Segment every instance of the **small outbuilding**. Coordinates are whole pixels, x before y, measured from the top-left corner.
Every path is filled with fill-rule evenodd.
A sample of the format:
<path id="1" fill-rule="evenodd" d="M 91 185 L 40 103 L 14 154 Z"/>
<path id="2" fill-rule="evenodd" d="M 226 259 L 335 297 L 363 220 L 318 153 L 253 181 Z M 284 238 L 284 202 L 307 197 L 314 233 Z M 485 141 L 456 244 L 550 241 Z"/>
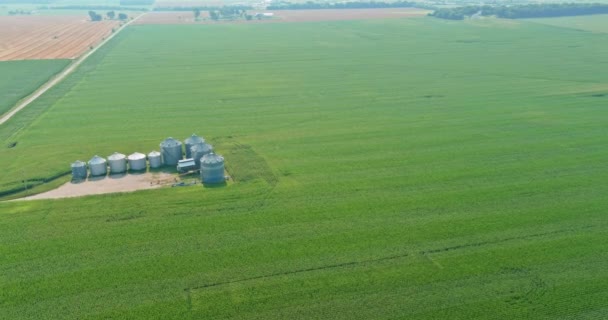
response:
<path id="1" fill-rule="evenodd" d="M 182 173 L 190 171 L 195 170 L 198 168 L 194 160 L 195 159 L 189 158 L 191 159 L 184 159 L 179 161 L 176 168 L 178 172 Z"/>

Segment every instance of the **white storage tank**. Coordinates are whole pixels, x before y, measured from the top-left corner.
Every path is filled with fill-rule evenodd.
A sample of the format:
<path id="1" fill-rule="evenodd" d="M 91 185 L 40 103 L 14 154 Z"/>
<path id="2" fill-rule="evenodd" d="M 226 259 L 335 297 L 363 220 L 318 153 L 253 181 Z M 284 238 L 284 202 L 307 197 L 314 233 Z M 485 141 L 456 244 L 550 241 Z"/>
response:
<path id="1" fill-rule="evenodd" d="M 205 143 L 200 143 L 202 144 L 197 144 L 192 146 L 191 149 L 192 158 L 194 159 L 197 166 L 198 168 L 200 165 L 200 161 L 202 157 L 212 152 L 213 151 L 213 147 L 209 144 Z"/>
<path id="2" fill-rule="evenodd" d="M 87 178 L 87 170 L 86 163 L 82 161 L 78 160 L 71 164 L 72 176 L 72 180 L 82 180 Z"/>
<path id="3" fill-rule="evenodd" d="M 110 172 L 111 174 L 122 173 L 126 172 L 127 167 L 126 156 L 123 154 L 116 152 L 113 153 L 113 154 L 108 157 L 108 163 L 110 168 Z"/>
<path id="4" fill-rule="evenodd" d="M 107 163 L 105 159 L 96 155 L 88 162 L 90 172 L 91 176 L 102 176 L 107 174 Z"/>
<path id="5" fill-rule="evenodd" d="M 192 156 L 191 151 L 191 147 L 195 145 L 204 143 L 205 141 L 203 137 L 200 137 L 195 134 L 192 134 L 191 136 L 184 140 L 185 149 L 186 153 L 186 158 L 191 158 Z"/>
<path id="6" fill-rule="evenodd" d="M 169 137 L 160 143 L 160 151 L 163 165 L 168 166 L 176 166 L 180 159 L 181 161 L 183 154 L 182 151 L 182 144 L 179 140 Z"/>
<path id="7" fill-rule="evenodd" d="M 143 153 L 135 152 L 127 157 L 129 165 L 129 169 L 132 171 L 139 171 L 146 170 L 147 166 L 146 161 L 146 157 Z"/>
<path id="8" fill-rule="evenodd" d="M 150 168 L 154 169 L 155 168 L 160 168 L 162 165 L 161 156 L 160 152 L 156 151 L 153 151 L 148 154 L 148 157 Z"/>
<path id="9" fill-rule="evenodd" d="M 224 182 L 225 178 L 224 173 L 224 159 L 221 155 L 217 155 L 212 152 L 203 157 L 200 161 L 201 177 L 203 183 L 219 183 Z"/>

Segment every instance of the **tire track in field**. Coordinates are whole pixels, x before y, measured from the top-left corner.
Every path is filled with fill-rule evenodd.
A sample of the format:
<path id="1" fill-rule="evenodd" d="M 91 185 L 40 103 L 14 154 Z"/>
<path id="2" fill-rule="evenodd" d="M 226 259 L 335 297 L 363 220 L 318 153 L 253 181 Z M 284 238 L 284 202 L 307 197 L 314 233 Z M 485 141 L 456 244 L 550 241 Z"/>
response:
<path id="1" fill-rule="evenodd" d="M 291 275 L 324 270 L 341 268 L 394 260 L 408 257 L 410 254 L 406 252 L 400 254 L 371 259 L 353 261 L 308 268 L 292 270 L 232 280 L 209 283 L 198 286 L 185 288 L 186 299 L 191 309 L 191 295 L 192 291 L 211 288 L 231 284 L 263 279 L 274 278 L 272 277 Z M 430 258 L 429 254 L 446 252 L 474 247 L 479 247 L 503 243 L 512 241 L 530 239 L 551 235 L 560 234 L 586 230 L 598 227 L 597 225 L 588 225 L 577 228 L 568 228 L 514 237 L 509 237 L 497 240 L 472 243 L 435 249 L 423 250 L 417 252 L 429 261 L 442 269 L 443 267 Z"/>
<path id="2" fill-rule="evenodd" d="M 589 225 L 584 227 L 576 228 L 572 228 L 562 229 L 551 231 L 521 236 L 511 237 L 501 239 L 478 242 L 446 247 L 434 249 L 425 250 L 418 252 L 423 255 L 445 252 L 456 250 L 495 244 L 518 240 L 530 239 L 550 235 L 584 230 L 589 229 L 595 227 L 594 225 Z"/>
<path id="3" fill-rule="evenodd" d="M 143 13 L 123 25 L 93 49 L 89 51 L 69 65 L 68 67 L 44 84 L 30 95 L 20 102 L 8 112 L 0 117 L 0 125 L 1 125 L 8 121 L 16 114 L 38 98 L 43 94 L 67 77 L 70 74 L 90 56 L 112 39 L 124 29 L 128 26 L 136 21 L 146 13 Z"/>
<path id="4" fill-rule="evenodd" d="M 323 270 L 340 268 L 357 265 L 397 259 L 406 257 L 410 254 L 406 253 L 401 254 L 389 256 L 373 259 L 354 261 L 322 266 L 316 267 L 312 267 L 308 268 L 289 271 L 280 272 L 252 277 L 227 281 L 222 282 L 218 282 L 206 284 L 200 286 L 192 287 L 184 289 L 185 291 L 189 291 L 202 289 L 220 286 L 230 284 L 237 283 L 254 280 L 269 278 L 280 276 L 289 275 Z"/>

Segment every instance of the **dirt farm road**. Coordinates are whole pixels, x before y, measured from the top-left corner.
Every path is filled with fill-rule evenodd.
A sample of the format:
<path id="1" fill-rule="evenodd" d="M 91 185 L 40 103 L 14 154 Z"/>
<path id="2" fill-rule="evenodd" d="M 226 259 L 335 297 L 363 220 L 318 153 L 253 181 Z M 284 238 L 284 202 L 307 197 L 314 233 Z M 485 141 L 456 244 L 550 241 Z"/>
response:
<path id="1" fill-rule="evenodd" d="M 10 119 L 17 113 L 39 97 L 55 85 L 63 80 L 85 61 L 85 60 L 119 33 L 125 28 L 136 21 L 146 13 L 143 13 L 129 21 L 119 28 L 113 33 L 93 49 L 84 54 L 73 62 L 65 69 L 51 79 L 23 100 L 20 101 L 15 107 L 10 110 L 0 118 L 0 126 Z"/>

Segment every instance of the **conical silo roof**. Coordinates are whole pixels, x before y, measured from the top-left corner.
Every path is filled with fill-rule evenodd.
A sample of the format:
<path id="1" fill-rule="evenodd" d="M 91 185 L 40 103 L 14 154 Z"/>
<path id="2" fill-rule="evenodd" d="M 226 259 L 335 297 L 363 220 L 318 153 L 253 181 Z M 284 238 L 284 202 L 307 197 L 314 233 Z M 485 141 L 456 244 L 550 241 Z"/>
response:
<path id="1" fill-rule="evenodd" d="M 103 158 L 97 155 L 96 155 L 88 161 L 89 165 L 94 164 L 101 164 L 106 163 L 106 160 Z"/>
<path id="2" fill-rule="evenodd" d="M 172 147 L 181 146 L 182 144 L 180 141 L 175 139 L 171 137 L 169 137 L 160 143 L 160 147 Z"/>
<path id="3" fill-rule="evenodd" d="M 134 153 L 128 156 L 128 160 L 136 160 L 145 159 L 146 157 L 147 156 L 143 154 L 138 152 L 134 152 Z"/>
<path id="4" fill-rule="evenodd" d="M 207 143 L 201 143 L 199 144 L 194 145 L 191 147 L 191 151 L 194 153 L 198 152 L 199 153 L 207 153 L 212 151 L 213 149 L 212 145 L 211 145 Z"/>
<path id="5" fill-rule="evenodd" d="M 115 152 L 107 158 L 109 159 L 107 160 L 121 160 L 126 158 L 127 157 L 123 154 L 116 152 Z"/>
<path id="6" fill-rule="evenodd" d="M 220 155 L 215 154 L 215 153 L 212 152 L 202 157 L 201 162 L 201 163 L 206 164 L 213 164 L 222 163 L 224 162 L 224 158 Z"/>
<path id="7" fill-rule="evenodd" d="M 184 141 L 186 145 L 194 145 L 202 143 L 206 142 L 205 141 L 203 137 L 200 137 L 193 133 L 193 134 Z"/>
<path id="8" fill-rule="evenodd" d="M 86 166 L 86 163 L 82 161 L 78 160 L 74 162 L 71 165 L 71 167 L 81 167 Z"/>
<path id="9" fill-rule="evenodd" d="M 152 152 L 148 153 L 148 157 L 159 157 L 161 155 L 159 151 L 150 151 Z"/>

